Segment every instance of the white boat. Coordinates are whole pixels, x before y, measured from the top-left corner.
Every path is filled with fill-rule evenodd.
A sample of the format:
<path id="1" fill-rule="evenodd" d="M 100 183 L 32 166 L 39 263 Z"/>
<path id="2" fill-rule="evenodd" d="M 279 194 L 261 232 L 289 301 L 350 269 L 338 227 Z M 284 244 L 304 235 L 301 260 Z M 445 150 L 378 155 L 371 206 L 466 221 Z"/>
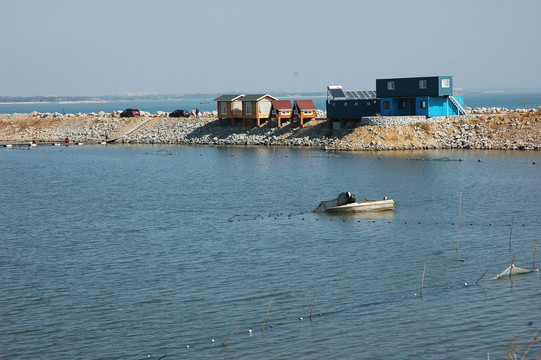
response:
<path id="1" fill-rule="evenodd" d="M 355 200 L 355 195 L 349 192 L 345 192 L 340 194 L 336 199 L 321 202 L 317 208 L 312 211 L 317 212 L 344 213 L 357 212 L 382 211 L 394 209 L 395 203 L 392 199 L 387 199 L 386 197 L 382 200 L 370 200 L 366 199 L 360 203 Z"/>

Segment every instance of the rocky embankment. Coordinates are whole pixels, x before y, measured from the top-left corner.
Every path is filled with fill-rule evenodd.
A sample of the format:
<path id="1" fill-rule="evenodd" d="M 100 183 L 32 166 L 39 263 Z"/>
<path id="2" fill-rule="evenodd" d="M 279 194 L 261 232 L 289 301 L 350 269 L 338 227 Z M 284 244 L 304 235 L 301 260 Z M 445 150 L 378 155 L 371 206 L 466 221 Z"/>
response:
<path id="1" fill-rule="evenodd" d="M 287 123 L 283 128 L 226 126 L 218 126 L 218 122 L 211 112 L 200 117 L 180 118 L 169 118 L 166 113 L 148 114 L 133 118 L 120 118 L 118 112 L 110 113 L 68 115 L 54 114 L 0 114 L 0 142 L 62 142 L 66 137 L 75 142 L 97 143 L 114 140 L 118 143 L 143 144 L 192 144 L 237 145 L 298 146 L 308 146 L 340 151 L 373 150 L 450 149 L 541 150 L 541 110 L 505 111 L 488 110 L 460 117 L 440 118 L 436 120 L 421 121 L 408 125 L 367 125 L 349 129 L 330 129 L 326 120 L 322 119 L 310 121 L 302 128 L 290 128 Z"/>

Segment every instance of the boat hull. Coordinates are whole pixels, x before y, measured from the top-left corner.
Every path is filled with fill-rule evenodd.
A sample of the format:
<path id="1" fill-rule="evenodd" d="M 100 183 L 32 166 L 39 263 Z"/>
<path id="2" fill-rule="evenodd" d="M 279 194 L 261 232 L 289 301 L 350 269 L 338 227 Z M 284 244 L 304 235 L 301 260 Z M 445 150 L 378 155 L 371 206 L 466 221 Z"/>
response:
<path id="1" fill-rule="evenodd" d="M 394 209 L 395 203 L 393 200 L 387 199 L 389 200 L 384 200 L 368 201 L 357 203 L 351 203 L 344 205 L 326 208 L 326 212 L 339 213 L 362 212 L 383 211 L 390 210 Z"/>

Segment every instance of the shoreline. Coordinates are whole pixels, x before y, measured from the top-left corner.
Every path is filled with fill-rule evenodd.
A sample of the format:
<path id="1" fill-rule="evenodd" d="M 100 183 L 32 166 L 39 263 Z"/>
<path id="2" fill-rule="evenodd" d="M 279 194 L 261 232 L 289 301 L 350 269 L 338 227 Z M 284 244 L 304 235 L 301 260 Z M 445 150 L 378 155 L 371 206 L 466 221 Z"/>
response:
<path id="1" fill-rule="evenodd" d="M 532 110 L 523 112 L 488 113 L 436 119 L 432 118 L 406 125 L 366 125 L 342 129 L 330 129 L 326 118 L 308 121 L 303 128 L 291 128 L 287 122 L 282 128 L 264 126 L 260 127 L 218 126 L 218 119 L 207 112 L 202 117 L 178 118 L 169 118 L 166 113 L 129 118 L 120 118 L 117 113 L 107 114 L 62 115 L 58 114 L 0 114 L 0 143 L 63 143 L 67 137 L 74 143 L 93 143 L 112 142 L 122 144 L 162 144 L 199 145 L 286 146 L 309 147 L 331 151 L 457 149 L 502 150 L 541 150 L 541 110 Z"/>

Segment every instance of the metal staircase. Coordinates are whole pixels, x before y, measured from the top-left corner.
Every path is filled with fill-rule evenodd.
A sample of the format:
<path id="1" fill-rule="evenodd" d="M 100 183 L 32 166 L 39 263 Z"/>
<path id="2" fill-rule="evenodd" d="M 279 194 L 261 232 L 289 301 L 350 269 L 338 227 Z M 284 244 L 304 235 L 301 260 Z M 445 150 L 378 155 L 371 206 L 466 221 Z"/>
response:
<path id="1" fill-rule="evenodd" d="M 456 108 L 457 109 L 458 115 L 465 115 L 466 113 L 466 111 L 464 107 L 458 102 L 454 96 L 449 96 L 449 98 L 453 104 Z"/>

